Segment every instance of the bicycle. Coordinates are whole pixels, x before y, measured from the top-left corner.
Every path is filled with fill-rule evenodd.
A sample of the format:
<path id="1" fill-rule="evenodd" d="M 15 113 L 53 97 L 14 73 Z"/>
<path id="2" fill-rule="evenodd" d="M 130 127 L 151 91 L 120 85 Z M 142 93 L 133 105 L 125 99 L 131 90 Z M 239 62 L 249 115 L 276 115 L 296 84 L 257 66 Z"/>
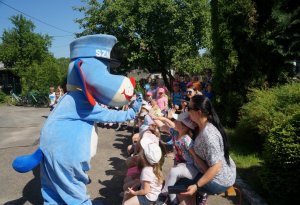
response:
<path id="1" fill-rule="evenodd" d="M 47 107 L 48 105 L 48 98 L 46 96 L 39 94 L 31 92 L 29 94 L 30 98 L 31 96 L 32 101 L 31 101 L 33 106 L 36 107 Z"/>
<path id="2" fill-rule="evenodd" d="M 30 92 L 26 95 L 24 96 L 15 94 L 11 89 L 10 93 L 11 97 L 9 101 L 8 102 L 9 105 L 24 106 L 44 107 L 46 107 L 48 106 L 48 99 L 47 97 L 43 95 L 39 95 L 32 92 Z"/>
<path id="3" fill-rule="evenodd" d="M 20 96 L 16 95 L 11 89 L 10 93 L 11 97 L 9 101 L 8 102 L 9 105 L 15 105 L 20 106 L 24 105 L 24 101 L 26 101 L 21 97 L 23 96 Z"/>

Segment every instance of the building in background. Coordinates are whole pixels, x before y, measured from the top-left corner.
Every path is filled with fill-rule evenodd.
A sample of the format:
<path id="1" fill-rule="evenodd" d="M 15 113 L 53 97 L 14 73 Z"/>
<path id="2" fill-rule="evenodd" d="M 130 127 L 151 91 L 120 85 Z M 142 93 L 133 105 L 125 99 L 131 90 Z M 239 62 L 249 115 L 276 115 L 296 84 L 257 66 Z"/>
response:
<path id="1" fill-rule="evenodd" d="M 17 94 L 20 94 L 21 91 L 20 80 L 18 76 L 14 75 L 11 69 L 5 68 L 4 64 L 1 61 L 0 64 L 0 90 L 5 93 L 8 94 L 12 91 Z"/>

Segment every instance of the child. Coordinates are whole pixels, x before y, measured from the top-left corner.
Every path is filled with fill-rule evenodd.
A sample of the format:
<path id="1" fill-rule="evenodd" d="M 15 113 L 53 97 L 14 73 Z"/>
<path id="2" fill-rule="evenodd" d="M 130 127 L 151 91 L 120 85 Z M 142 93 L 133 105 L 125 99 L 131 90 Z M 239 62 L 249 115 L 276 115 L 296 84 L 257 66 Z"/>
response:
<path id="1" fill-rule="evenodd" d="M 209 98 L 210 102 L 211 100 L 212 102 L 214 95 L 212 88 L 212 84 L 211 83 L 207 83 L 206 86 L 206 88 L 203 94 L 208 98 Z"/>
<path id="2" fill-rule="evenodd" d="M 150 91 L 149 90 L 146 94 L 145 100 L 148 102 L 149 105 L 150 103 L 151 102 L 153 98 L 152 99 L 153 93 Z"/>
<path id="3" fill-rule="evenodd" d="M 49 96 L 49 104 L 50 110 L 51 112 L 54 108 L 56 98 L 55 95 L 55 90 L 54 86 L 50 86 L 49 91 L 50 91 Z"/>
<path id="4" fill-rule="evenodd" d="M 142 151 L 139 157 L 138 164 L 141 169 L 142 169 L 140 177 L 141 187 L 139 190 L 135 190 L 129 187 L 127 192 L 125 194 L 123 202 L 123 205 L 152 205 L 157 199 L 162 187 L 163 177 L 161 169 L 159 163 L 162 156 L 162 152 L 161 149 L 157 143 L 153 143 L 152 139 L 145 137 L 141 139 L 140 143 L 142 147 Z"/>
<path id="5" fill-rule="evenodd" d="M 138 162 L 139 155 L 135 155 L 131 157 L 130 157 L 126 160 L 126 164 L 128 168 L 126 176 L 124 180 L 123 190 L 126 191 L 129 187 L 133 186 L 137 187 L 140 183 L 141 182 L 135 180 L 138 178 L 139 179 L 141 171 L 138 167 L 137 164 L 137 160 Z M 144 138 L 148 138 L 148 140 L 150 140 L 154 143 L 161 145 L 160 142 L 159 135 L 157 132 L 157 126 L 155 122 L 154 122 L 148 114 L 144 118 L 143 123 L 139 128 L 139 137 L 140 139 Z M 135 149 L 138 154 L 141 152 L 142 148 L 140 140 L 136 143 Z M 160 163 L 162 165 L 163 161 L 163 157 Z"/>
<path id="6" fill-rule="evenodd" d="M 61 93 L 61 91 L 58 87 L 55 92 L 55 106 L 57 104 L 62 96 Z"/>
<path id="7" fill-rule="evenodd" d="M 152 83 L 151 81 L 150 88 L 148 91 L 149 92 L 153 93 L 152 94 L 152 98 L 155 98 L 156 96 L 156 90 L 157 86 L 155 81 L 153 81 Z"/>
<path id="8" fill-rule="evenodd" d="M 64 91 L 62 87 L 60 85 L 57 87 L 57 91 L 58 89 L 60 93 L 60 97 L 62 97 L 64 95 Z"/>
<path id="9" fill-rule="evenodd" d="M 183 96 L 182 96 L 180 91 L 179 84 L 174 83 L 173 86 L 173 93 L 172 91 L 171 96 L 172 108 L 175 108 L 176 111 L 180 111 L 181 109 L 181 99 L 183 99 Z"/>
<path id="10" fill-rule="evenodd" d="M 185 178 L 192 179 L 198 175 L 199 171 L 203 173 L 207 170 L 207 166 L 196 154 L 193 148 L 193 141 L 191 137 L 192 133 L 190 132 L 195 129 L 197 125 L 191 121 L 187 112 L 185 112 L 178 115 L 174 114 L 175 122 L 163 117 L 154 117 L 153 119 L 157 122 L 156 120 L 160 120 L 162 122 L 166 125 L 159 124 L 161 129 L 169 130 L 172 137 L 174 151 L 175 153 L 175 166 L 171 168 L 166 179 L 165 183 L 158 201 L 156 204 L 164 204 L 167 200 L 168 186 L 172 186 L 176 183 L 179 178 Z M 176 194 L 169 194 L 170 204 L 177 204 Z"/>
<path id="11" fill-rule="evenodd" d="M 158 80 L 157 78 L 157 92 L 159 88 L 163 88 L 164 90 L 164 92 L 167 96 L 169 93 L 169 91 L 167 87 L 166 87 L 163 79 L 159 78 Z"/>
<path id="12" fill-rule="evenodd" d="M 164 114 L 162 114 L 160 109 L 158 105 L 157 104 L 156 100 L 152 100 L 151 103 L 152 108 L 149 113 L 156 116 L 161 116 Z"/>
<path id="13" fill-rule="evenodd" d="M 166 94 L 165 96 L 165 92 L 164 88 L 158 88 L 156 101 L 163 115 L 165 115 L 167 111 L 168 107 L 168 98 Z"/>
<path id="14" fill-rule="evenodd" d="M 133 155 L 137 154 L 137 146 L 136 146 L 140 139 L 140 133 L 135 133 L 134 135 L 133 133 L 132 140 L 132 144 L 127 147 L 127 151 L 129 156 L 135 156 Z M 137 127 L 139 127 L 139 128 L 143 125 L 145 116 L 148 114 L 148 111 L 141 111 L 137 117 L 138 122 L 137 123 Z"/>

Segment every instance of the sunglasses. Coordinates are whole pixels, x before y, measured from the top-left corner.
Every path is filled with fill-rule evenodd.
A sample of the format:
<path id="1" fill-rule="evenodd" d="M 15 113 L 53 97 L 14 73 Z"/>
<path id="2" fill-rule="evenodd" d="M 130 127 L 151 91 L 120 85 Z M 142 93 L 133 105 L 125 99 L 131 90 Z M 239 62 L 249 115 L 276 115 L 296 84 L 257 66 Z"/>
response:
<path id="1" fill-rule="evenodd" d="M 194 92 L 192 91 L 187 91 L 187 94 L 192 94 Z"/>

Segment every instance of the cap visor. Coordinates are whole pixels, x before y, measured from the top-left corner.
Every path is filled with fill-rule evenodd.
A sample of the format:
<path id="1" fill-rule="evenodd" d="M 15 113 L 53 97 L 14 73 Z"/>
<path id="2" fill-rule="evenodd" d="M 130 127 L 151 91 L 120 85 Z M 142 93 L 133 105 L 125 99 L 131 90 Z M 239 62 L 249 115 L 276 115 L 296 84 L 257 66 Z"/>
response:
<path id="1" fill-rule="evenodd" d="M 115 59 L 110 59 L 98 57 L 95 57 L 100 60 L 104 60 L 108 62 L 108 63 L 111 68 L 116 68 L 120 66 L 121 64 L 121 62 L 119 60 Z"/>

